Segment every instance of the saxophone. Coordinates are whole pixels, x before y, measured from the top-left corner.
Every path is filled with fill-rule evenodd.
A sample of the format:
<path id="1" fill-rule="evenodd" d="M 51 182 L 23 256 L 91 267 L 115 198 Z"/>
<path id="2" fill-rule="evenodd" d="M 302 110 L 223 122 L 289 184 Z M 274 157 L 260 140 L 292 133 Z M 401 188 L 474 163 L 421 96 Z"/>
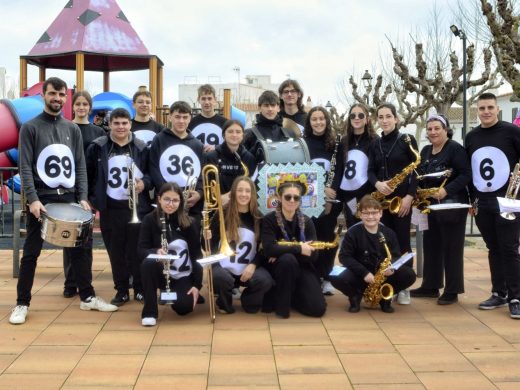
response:
<path id="1" fill-rule="evenodd" d="M 379 303 L 381 299 L 390 300 L 393 295 L 393 287 L 388 283 L 384 283 L 386 279 L 384 273 L 387 268 L 391 266 L 392 257 L 384 236 L 380 231 L 379 236 L 379 240 L 383 245 L 386 252 L 386 258 L 379 264 L 379 268 L 374 276 L 374 283 L 368 285 L 363 294 L 364 300 L 370 307 L 374 307 Z"/>
<path id="2" fill-rule="evenodd" d="M 401 172 L 397 174 L 387 182 L 388 186 L 391 188 L 392 192 L 414 171 L 421 162 L 421 158 L 419 153 L 415 150 L 411 144 L 411 138 L 406 134 L 404 140 L 407 144 L 411 151 L 415 156 L 415 161 L 406 166 Z M 388 209 L 390 213 L 397 214 L 400 208 L 401 204 L 401 197 L 395 196 L 391 199 L 387 199 L 385 195 L 379 191 L 375 191 L 371 193 L 372 197 L 381 203 L 383 209 Z"/>
<path id="3" fill-rule="evenodd" d="M 412 203 L 412 207 L 416 207 L 422 214 L 426 214 L 430 213 L 430 209 L 428 207 L 431 203 L 431 201 L 427 199 L 436 195 L 445 185 L 448 179 L 451 174 L 451 170 L 449 169 L 442 172 L 442 176 L 446 176 L 444 180 L 439 187 L 425 188 L 427 189 L 418 188 L 415 196 Z M 429 176 L 428 175 L 417 176 L 418 181 Z"/>
<path id="4" fill-rule="evenodd" d="M 338 247 L 340 240 L 340 235 L 342 231 L 343 227 L 340 223 L 336 231 L 336 235 L 334 241 L 330 242 L 314 241 L 309 244 L 309 245 L 317 250 L 321 250 L 332 249 Z M 292 246 L 301 245 L 302 242 L 295 241 L 291 241 L 281 240 L 276 243 L 282 246 Z"/>

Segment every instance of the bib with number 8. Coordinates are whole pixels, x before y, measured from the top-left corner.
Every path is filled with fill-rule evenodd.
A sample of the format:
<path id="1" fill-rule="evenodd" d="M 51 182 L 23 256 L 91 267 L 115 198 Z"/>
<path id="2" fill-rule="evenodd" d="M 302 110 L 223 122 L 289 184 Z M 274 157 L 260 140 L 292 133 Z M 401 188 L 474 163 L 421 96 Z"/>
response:
<path id="1" fill-rule="evenodd" d="M 368 167 L 368 158 L 365 153 L 356 149 L 348 151 L 348 159 L 345 163 L 345 168 L 343 173 L 342 171 L 342 178 L 340 188 L 345 191 L 353 191 L 358 189 L 366 183 L 368 179 L 367 171 Z"/>

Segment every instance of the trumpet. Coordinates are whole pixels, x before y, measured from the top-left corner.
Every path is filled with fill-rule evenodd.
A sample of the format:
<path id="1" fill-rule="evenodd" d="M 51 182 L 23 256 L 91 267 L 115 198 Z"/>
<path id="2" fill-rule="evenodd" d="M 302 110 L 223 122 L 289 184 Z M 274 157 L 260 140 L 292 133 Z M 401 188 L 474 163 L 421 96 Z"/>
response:
<path id="1" fill-rule="evenodd" d="M 132 212 L 132 217 L 129 223 L 133 224 L 140 223 L 137 213 L 138 199 L 138 195 L 136 191 L 135 174 L 136 165 L 130 157 L 129 158 L 130 163 L 127 168 L 128 172 L 127 187 L 128 185 L 128 197 L 129 207 Z"/>
<path id="2" fill-rule="evenodd" d="M 520 163 L 516 163 L 516 164 L 510 178 L 509 184 L 504 198 L 516 199 L 520 188 L 520 177 L 519 173 L 520 167 Z M 515 220 L 516 218 L 515 214 L 511 212 L 502 212 L 500 214 L 502 218 L 509 220 Z"/>
<path id="3" fill-rule="evenodd" d="M 317 250 L 321 250 L 332 249 L 338 247 L 340 240 L 340 235 L 342 231 L 343 227 L 340 223 L 337 229 L 335 238 L 333 242 L 313 241 L 307 245 L 309 245 Z M 303 244 L 302 242 L 294 241 L 279 240 L 276 244 L 283 246 L 294 246 Z"/>
<path id="4" fill-rule="evenodd" d="M 187 169 L 188 175 L 187 177 L 185 186 L 182 192 L 184 200 L 184 207 L 186 211 L 188 208 L 187 201 L 191 193 L 191 192 L 195 190 L 197 180 L 196 179 L 193 175 L 194 169 L 193 165 L 189 164 L 186 169 Z"/>

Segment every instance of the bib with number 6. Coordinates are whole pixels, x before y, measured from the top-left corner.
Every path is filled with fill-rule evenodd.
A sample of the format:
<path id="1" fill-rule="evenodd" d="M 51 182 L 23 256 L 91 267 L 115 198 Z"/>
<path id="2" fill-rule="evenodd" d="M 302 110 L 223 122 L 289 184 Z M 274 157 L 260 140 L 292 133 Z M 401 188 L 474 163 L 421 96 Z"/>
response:
<path id="1" fill-rule="evenodd" d="M 199 159 L 195 152 L 187 146 L 178 144 L 168 147 L 162 154 L 159 161 L 160 172 L 165 181 L 177 183 L 180 187 L 185 187 L 189 174 L 189 167 L 192 166 L 193 168 L 192 178 L 200 176 L 201 171 L 201 167 Z"/>
<path id="2" fill-rule="evenodd" d="M 135 165 L 130 157 L 126 155 L 120 155 L 109 158 L 108 163 L 107 195 L 113 199 L 120 200 L 128 200 L 128 171 L 133 163 L 135 178 L 140 179 L 144 176 L 136 165 Z"/>
<path id="3" fill-rule="evenodd" d="M 342 179 L 340 184 L 340 188 L 345 191 L 354 191 L 358 189 L 366 183 L 368 179 L 367 171 L 368 167 L 368 158 L 365 153 L 357 149 L 353 149 L 348 152 L 348 161 L 345 162 L 344 172 L 342 172 Z"/>
<path id="4" fill-rule="evenodd" d="M 500 149 L 490 146 L 478 148 L 471 156 L 471 163 L 473 184 L 478 191 L 483 192 L 493 192 L 498 190 L 504 186 L 508 180 L 510 175 L 509 164 L 507 157 Z"/>
<path id="5" fill-rule="evenodd" d="M 235 256 L 228 257 L 220 262 L 221 266 L 229 271 L 236 276 L 240 276 L 243 272 L 245 268 L 253 259 L 256 254 L 256 242 L 254 232 L 248 229 L 240 227 L 238 230 L 240 241 L 236 247 Z"/>
<path id="6" fill-rule="evenodd" d="M 67 188 L 72 188 L 75 183 L 75 161 L 71 150 L 67 145 L 61 144 L 53 144 L 44 148 L 39 155 L 37 159 L 36 166 L 37 171 L 40 178 L 46 185 L 52 188 L 56 188 L 60 187 Z"/>
<path id="7" fill-rule="evenodd" d="M 168 244 L 168 251 L 170 254 L 179 256 L 180 257 L 170 264 L 170 276 L 174 279 L 179 279 L 183 277 L 191 275 L 192 265 L 191 260 L 189 256 L 189 252 L 186 241 L 181 239 L 176 239 Z"/>

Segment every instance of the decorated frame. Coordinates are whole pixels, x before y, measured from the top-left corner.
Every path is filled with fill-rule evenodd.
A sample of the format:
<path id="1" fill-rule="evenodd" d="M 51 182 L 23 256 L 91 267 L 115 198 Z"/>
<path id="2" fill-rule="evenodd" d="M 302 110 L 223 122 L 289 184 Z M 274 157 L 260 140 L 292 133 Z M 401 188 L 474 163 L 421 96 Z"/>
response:
<path id="1" fill-rule="evenodd" d="M 276 195 L 276 191 L 278 180 L 289 174 L 296 176 L 304 175 L 307 181 L 308 191 L 302 198 L 300 207 L 303 213 L 310 217 L 318 217 L 322 212 L 324 208 L 325 198 L 324 190 L 325 186 L 325 170 L 319 163 L 286 163 L 284 164 L 265 164 L 260 170 L 258 174 L 258 200 L 260 210 L 265 214 L 275 210 L 278 201 Z"/>

